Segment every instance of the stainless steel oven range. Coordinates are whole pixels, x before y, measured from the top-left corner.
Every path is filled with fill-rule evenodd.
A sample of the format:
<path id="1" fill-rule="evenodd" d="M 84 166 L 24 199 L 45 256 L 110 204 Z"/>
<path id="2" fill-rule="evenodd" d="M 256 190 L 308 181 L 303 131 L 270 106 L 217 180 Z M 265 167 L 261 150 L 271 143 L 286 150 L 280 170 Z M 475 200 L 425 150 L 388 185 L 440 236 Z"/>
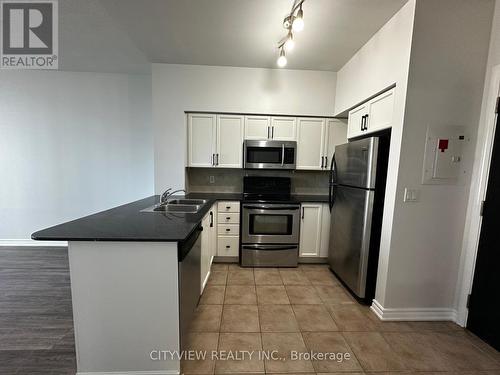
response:
<path id="1" fill-rule="evenodd" d="M 241 266 L 278 267 L 296 267 L 298 262 L 298 252 L 300 216 L 300 205 L 290 200 L 290 179 L 282 177 L 263 177 L 249 176 L 244 178 L 244 199 L 242 203 L 241 257 Z"/>

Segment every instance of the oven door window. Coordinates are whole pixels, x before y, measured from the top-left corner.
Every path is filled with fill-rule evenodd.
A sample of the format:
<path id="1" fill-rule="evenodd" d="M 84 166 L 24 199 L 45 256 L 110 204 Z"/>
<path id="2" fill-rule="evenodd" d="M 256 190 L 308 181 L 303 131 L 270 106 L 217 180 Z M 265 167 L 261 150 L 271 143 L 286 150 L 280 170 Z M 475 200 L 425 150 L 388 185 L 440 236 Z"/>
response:
<path id="1" fill-rule="evenodd" d="M 293 215 L 275 214 L 277 215 L 269 214 L 249 214 L 249 235 L 283 235 L 287 236 L 292 235 L 293 225 Z"/>
<path id="2" fill-rule="evenodd" d="M 248 147 L 247 152 L 246 159 L 248 163 L 266 163 L 281 164 L 282 152 L 282 148 L 274 147 Z"/>

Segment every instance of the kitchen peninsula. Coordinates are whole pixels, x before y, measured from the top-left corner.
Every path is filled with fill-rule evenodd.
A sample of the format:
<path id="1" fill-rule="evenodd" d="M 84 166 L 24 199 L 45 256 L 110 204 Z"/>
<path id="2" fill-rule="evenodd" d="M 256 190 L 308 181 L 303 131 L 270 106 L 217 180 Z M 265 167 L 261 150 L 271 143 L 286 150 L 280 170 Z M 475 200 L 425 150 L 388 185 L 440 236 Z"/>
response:
<path id="1" fill-rule="evenodd" d="M 202 232 L 212 229 L 203 221 L 214 204 L 231 201 L 238 205 L 243 195 L 236 193 L 194 193 L 185 197 L 205 201 L 197 213 L 150 212 L 159 202 L 159 196 L 153 196 L 92 215 L 36 232 L 31 237 L 36 240 L 68 241 L 68 247 L 78 373 L 124 373 L 171 374 L 180 372 L 180 361 L 174 357 L 159 361 L 151 360 L 150 353 L 155 350 L 174 351 L 181 349 L 183 339 L 205 282 L 200 275 L 200 237 Z M 297 195 L 292 198 L 298 202 L 325 202 L 328 198 L 322 195 Z"/>

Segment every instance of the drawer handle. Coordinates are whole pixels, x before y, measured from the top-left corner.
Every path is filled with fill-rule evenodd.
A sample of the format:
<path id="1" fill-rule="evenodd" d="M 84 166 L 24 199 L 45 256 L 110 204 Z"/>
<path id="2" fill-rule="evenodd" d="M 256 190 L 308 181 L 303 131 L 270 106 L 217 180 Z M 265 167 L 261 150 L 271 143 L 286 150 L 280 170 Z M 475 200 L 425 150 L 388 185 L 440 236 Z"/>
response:
<path id="1" fill-rule="evenodd" d="M 228 211 L 231 207 L 230 206 L 226 206 L 226 208 Z"/>
<path id="2" fill-rule="evenodd" d="M 231 218 L 230 217 L 226 217 L 226 220 L 230 220 Z"/>
<path id="3" fill-rule="evenodd" d="M 229 232 L 231 229 L 230 228 L 226 228 L 226 232 Z"/>
<path id="4" fill-rule="evenodd" d="M 229 249 L 230 247 L 230 245 L 226 245 L 226 248 Z"/>

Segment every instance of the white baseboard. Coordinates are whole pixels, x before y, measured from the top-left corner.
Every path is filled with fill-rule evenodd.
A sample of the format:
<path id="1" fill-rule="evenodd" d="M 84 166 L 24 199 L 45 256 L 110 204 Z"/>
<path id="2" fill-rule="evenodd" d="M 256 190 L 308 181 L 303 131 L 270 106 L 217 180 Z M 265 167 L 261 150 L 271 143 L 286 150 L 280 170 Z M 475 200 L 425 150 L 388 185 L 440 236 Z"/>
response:
<path id="1" fill-rule="evenodd" d="M 170 370 L 159 370 L 155 371 L 128 371 L 106 372 L 77 372 L 76 375 L 178 375 L 180 371 Z"/>
<path id="2" fill-rule="evenodd" d="M 371 310 L 377 315 L 377 317 L 383 321 L 451 321 L 455 322 L 457 318 L 457 313 L 455 309 L 449 308 L 384 308 L 378 301 L 374 300 L 371 306 Z"/>
<path id="3" fill-rule="evenodd" d="M 65 241 L 37 241 L 30 239 L 0 239 L 0 247 L 67 247 L 68 243 Z"/>

